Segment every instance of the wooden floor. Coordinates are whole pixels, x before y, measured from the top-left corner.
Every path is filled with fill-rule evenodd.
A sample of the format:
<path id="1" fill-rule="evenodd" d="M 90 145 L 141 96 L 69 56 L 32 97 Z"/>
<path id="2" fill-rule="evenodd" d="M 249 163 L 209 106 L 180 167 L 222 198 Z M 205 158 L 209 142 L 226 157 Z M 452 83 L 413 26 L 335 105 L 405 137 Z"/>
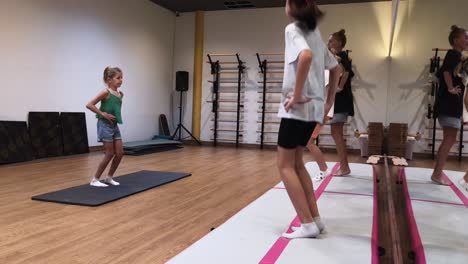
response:
<path id="1" fill-rule="evenodd" d="M 191 172 L 194 176 L 95 208 L 33 201 L 29 198 L 35 195 L 87 183 L 102 157 L 101 153 L 38 161 L 0 167 L 0 263 L 163 263 L 208 233 L 212 227 L 217 227 L 280 181 L 276 166 L 276 154 L 275 150 L 238 149 L 227 147 L 202 147 L 188 146 L 183 149 L 137 157 L 125 156 L 118 173 L 125 174 L 141 170 L 153 170 Z M 468 169 L 468 164 L 450 161 L 446 169 L 464 171 Z M 432 167 L 432 160 L 415 161 L 411 166 Z M 362 162 L 365 160 L 357 156 L 350 156 L 350 162 Z M 336 161 L 336 154 L 326 154 L 327 161 Z M 310 161 L 311 157 L 307 154 L 305 160 Z"/>

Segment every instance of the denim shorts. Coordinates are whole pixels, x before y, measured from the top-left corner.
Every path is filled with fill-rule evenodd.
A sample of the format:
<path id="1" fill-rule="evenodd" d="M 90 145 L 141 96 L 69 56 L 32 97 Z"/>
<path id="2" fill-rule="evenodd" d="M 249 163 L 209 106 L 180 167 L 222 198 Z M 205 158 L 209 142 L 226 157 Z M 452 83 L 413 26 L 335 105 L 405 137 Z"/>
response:
<path id="1" fill-rule="evenodd" d="M 112 142 L 115 140 L 121 140 L 121 134 L 118 126 L 116 122 L 112 123 L 106 120 L 100 119 L 98 119 L 97 127 L 98 139 L 99 142 Z"/>
<path id="2" fill-rule="evenodd" d="M 438 121 L 441 127 L 446 128 L 453 128 L 460 129 L 461 127 L 461 119 L 459 118 L 442 115 L 439 115 L 438 117 Z"/>
<path id="3" fill-rule="evenodd" d="M 348 118 L 348 113 L 334 113 L 333 118 L 328 122 L 331 124 L 342 123 L 346 123 Z"/>

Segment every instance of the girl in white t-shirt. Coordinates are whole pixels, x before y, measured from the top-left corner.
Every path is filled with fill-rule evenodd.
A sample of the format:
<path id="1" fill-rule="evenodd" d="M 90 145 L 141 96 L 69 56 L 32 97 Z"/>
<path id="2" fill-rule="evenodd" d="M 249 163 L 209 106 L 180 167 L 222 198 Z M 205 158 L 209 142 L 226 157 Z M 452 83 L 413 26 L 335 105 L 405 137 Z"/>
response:
<path id="1" fill-rule="evenodd" d="M 317 123 L 324 123 L 325 113 L 328 113 L 334 101 L 339 78 L 339 69 L 336 59 L 329 51 L 322 39 L 316 24 L 323 15 L 313 0 L 287 0 L 285 10 L 292 23 L 285 28 L 285 59 L 282 95 L 283 102 L 280 106 L 278 114 L 281 120 L 278 138 L 278 166 L 281 177 L 293 205 L 302 224 L 291 233 L 284 233 L 283 236 L 287 238 L 310 238 L 317 237 L 324 228 L 321 222 L 311 179 L 304 165 L 303 154 L 305 148 Z M 330 88 L 325 102 L 325 93 L 324 72 L 325 68 L 330 70 Z"/>
<path id="2" fill-rule="evenodd" d="M 315 143 L 320 134 L 324 124 L 317 124 L 308 143 L 307 147 L 317 164 L 319 168 L 319 172 L 314 174 L 313 181 L 318 182 L 323 180 L 331 173 L 327 165 L 323 154 L 319 147 Z M 328 69 L 325 73 L 326 93 L 328 93 L 329 81 L 329 73 Z M 330 110 L 327 115 L 326 119 L 328 120 L 333 118 L 334 110 L 334 106 L 333 104 Z"/>

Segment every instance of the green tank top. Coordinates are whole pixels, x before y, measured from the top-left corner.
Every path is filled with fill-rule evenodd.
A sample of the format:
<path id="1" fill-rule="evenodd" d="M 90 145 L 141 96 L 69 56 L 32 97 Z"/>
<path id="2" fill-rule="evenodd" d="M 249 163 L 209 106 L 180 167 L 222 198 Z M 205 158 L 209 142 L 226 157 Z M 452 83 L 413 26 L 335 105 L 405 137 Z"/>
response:
<path id="1" fill-rule="evenodd" d="M 116 119 L 117 123 L 122 124 L 121 110 L 122 100 L 123 95 L 121 93 L 122 97 L 115 96 L 115 95 L 109 92 L 109 98 L 101 101 L 100 110 L 100 111 L 105 112 L 112 115 L 116 117 Z M 105 120 L 105 118 L 97 114 L 97 118 Z"/>

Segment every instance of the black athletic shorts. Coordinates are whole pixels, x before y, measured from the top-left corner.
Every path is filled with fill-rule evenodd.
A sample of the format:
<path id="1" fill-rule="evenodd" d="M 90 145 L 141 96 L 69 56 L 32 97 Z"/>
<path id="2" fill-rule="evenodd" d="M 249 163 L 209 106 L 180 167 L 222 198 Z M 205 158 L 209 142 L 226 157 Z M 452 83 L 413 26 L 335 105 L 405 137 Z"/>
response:
<path id="1" fill-rule="evenodd" d="M 306 147 L 317 124 L 316 122 L 308 122 L 292 119 L 281 118 L 281 122 L 278 137 L 278 146 L 282 147 L 286 149 L 293 149 L 299 146 Z"/>

